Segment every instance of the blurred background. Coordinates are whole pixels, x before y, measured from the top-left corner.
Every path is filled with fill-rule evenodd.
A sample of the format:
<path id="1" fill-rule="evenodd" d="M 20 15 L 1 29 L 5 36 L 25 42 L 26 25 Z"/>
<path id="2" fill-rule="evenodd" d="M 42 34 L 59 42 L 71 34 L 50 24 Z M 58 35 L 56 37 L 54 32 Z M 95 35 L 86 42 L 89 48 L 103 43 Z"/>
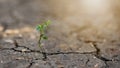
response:
<path id="1" fill-rule="evenodd" d="M 120 0 L 0 0 L 0 68 L 120 68 Z M 44 41 L 42 41 L 43 48 L 44 48 L 48 58 L 45 60 L 42 58 L 46 58 L 43 54 L 39 48 L 38 44 L 39 32 L 37 32 L 35 28 L 39 24 L 43 23 L 48 20 L 51 20 L 52 23 L 49 26 L 45 33 L 48 37 L 48 40 Z"/>
<path id="2" fill-rule="evenodd" d="M 72 36 L 74 35 L 81 38 L 82 39 L 86 39 L 95 40 L 99 38 L 102 39 L 118 39 L 119 35 L 120 23 L 119 24 L 120 13 L 119 15 L 120 7 L 120 1 L 118 0 L 90 0 L 75 0 L 77 1 L 69 0 L 65 0 L 67 1 L 62 0 L 58 1 L 59 0 L 0 0 L 0 26 L 1 33 L 3 30 L 3 32 L 7 30 L 8 29 L 19 29 L 25 27 L 31 27 L 31 29 L 30 30 L 35 28 L 36 25 L 41 23 L 47 20 L 51 20 L 53 22 L 51 26 L 51 30 L 48 31 L 50 31 L 52 30 L 54 34 L 61 33 Z M 65 28 L 60 28 L 63 27 Z"/>

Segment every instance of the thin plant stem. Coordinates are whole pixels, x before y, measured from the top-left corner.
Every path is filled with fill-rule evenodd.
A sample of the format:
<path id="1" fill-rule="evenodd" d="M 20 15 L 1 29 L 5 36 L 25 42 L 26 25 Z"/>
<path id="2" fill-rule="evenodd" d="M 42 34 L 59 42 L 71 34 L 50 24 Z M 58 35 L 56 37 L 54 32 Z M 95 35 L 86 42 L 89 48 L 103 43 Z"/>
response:
<path id="1" fill-rule="evenodd" d="M 44 58 L 43 57 L 44 60 L 47 59 L 47 54 L 46 56 L 45 50 L 42 46 L 41 40 L 42 42 L 42 36 L 45 34 L 41 33 L 43 34 L 40 34 L 38 44 L 42 54 L 43 54 Z"/>
<path id="2" fill-rule="evenodd" d="M 38 43 L 39 47 L 42 51 L 43 53 L 42 46 L 42 42 L 41 44 L 43 34 L 41 33 L 39 36 L 39 38 Z"/>

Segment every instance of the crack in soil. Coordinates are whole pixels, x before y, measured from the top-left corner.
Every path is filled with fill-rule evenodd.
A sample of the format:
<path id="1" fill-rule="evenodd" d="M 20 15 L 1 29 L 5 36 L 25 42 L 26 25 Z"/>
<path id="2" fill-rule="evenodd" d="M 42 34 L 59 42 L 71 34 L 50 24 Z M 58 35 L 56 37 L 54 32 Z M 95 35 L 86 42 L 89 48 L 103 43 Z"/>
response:
<path id="1" fill-rule="evenodd" d="M 106 65 L 105 68 L 108 68 L 109 66 L 107 64 L 108 61 L 113 61 L 111 60 L 101 56 L 100 52 L 101 52 L 99 48 L 97 47 L 96 42 L 94 43 L 93 41 L 92 43 L 96 50 L 97 51 L 91 52 L 82 52 L 84 53 L 78 52 L 56 52 L 52 53 L 42 52 L 39 50 L 33 50 L 28 47 L 24 46 L 20 46 L 15 40 L 14 43 L 15 47 L 11 48 L 0 48 L 0 50 L 12 50 L 16 52 L 25 53 L 39 53 L 43 55 L 43 59 L 41 60 L 45 61 L 47 60 L 49 55 L 53 55 L 66 54 L 90 54 L 103 61 L 105 64 Z M 27 51 L 18 50 L 15 48 L 19 48 L 19 47 L 27 49 Z M 35 62 L 31 61 L 33 62 L 30 62 L 29 66 L 26 68 L 30 68 Z M 39 60 L 41 59 L 33 59 L 35 60 Z M 87 63 L 90 61 L 88 60 L 86 63 Z"/>
<path id="2" fill-rule="evenodd" d="M 79 52 L 59 52 L 61 51 L 52 53 L 48 52 L 43 52 L 39 50 L 33 50 L 28 47 L 24 46 L 20 46 L 15 39 L 14 42 L 15 47 L 11 48 L 0 48 L 0 50 L 12 50 L 16 52 L 25 53 L 38 53 L 43 54 L 43 60 L 46 60 L 47 58 L 47 56 L 52 55 L 66 54 L 92 54 L 96 52 L 81 52 L 83 53 Z M 17 49 L 17 48 L 21 48 L 19 47 L 26 49 L 26 51 L 18 50 Z"/>
<path id="3" fill-rule="evenodd" d="M 99 41 L 91 41 L 89 40 L 89 41 L 84 41 L 85 43 L 91 43 L 96 50 L 93 54 L 98 59 L 102 60 L 105 63 L 106 66 L 105 66 L 105 68 L 109 68 L 109 65 L 107 64 L 108 61 L 114 61 L 106 58 L 105 57 L 101 56 L 100 52 L 102 51 L 98 48 L 97 44 L 95 44 L 99 42 L 99 43 L 103 43 Z M 87 63 L 89 62 L 89 59 Z M 83 40 L 82 40 L 83 41 Z"/>
<path id="4" fill-rule="evenodd" d="M 31 68 L 34 63 L 35 65 L 35 62 L 31 61 L 33 62 L 30 62 L 28 66 L 25 68 Z"/>
<path id="5" fill-rule="evenodd" d="M 53 55 L 66 54 L 94 54 L 96 52 L 82 52 L 84 53 L 78 52 L 52 52 L 54 53 L 50 52 L 52 53 L 48 52 L 42 52 L 38 50 L 33 50 L 24 46 L 18 46 L 18 47 L 10 48 L 0 48 L 0 50 L 12 50 L 16 52 L 25 53 L 35 53 L 46 54 L 46 56 L 44 56 L 44 58 L 49 55 Z M 17 48 L 20 47 L 27 48 L 29 50 L 26 51 L 19 50 L 15 49 Z M 47 58 L 46 57 L 46 59 L 47 59 Z"/>
<path id="6" fill-rule="evenodd" d="M 103 61 L 105 64 L 106 65 L 105 68 L 109 68 L 108 64 L 106 63 L 109 61 L 113 61 L 111 60 L 106 58 L 102 56 L 101 56 L 100 52 L 102 51 L 97 47 L 96 42 L 94 43 L 92 43 L 96 50 L 95 54 L 94 55 L 95 57 Z"/>

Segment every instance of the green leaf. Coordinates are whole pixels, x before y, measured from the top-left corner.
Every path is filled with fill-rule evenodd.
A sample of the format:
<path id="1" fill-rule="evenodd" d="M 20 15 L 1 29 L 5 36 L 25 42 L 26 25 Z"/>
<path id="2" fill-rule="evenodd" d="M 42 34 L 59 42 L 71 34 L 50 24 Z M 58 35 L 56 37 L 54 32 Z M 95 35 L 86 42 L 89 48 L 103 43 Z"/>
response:
<path id="1" fill-rule="evenodd" d="M 36 30 L 39 31 L 41 30 L 41 25 L 37 25 L 39 26 L 36 26 Z"/>
<path id="2" fill-rule="evenodd" d="M 51 21 L 49 20 L 45 22 L 46 27 L 47 26 L 50 25 Z"/>
<path id="3" fill-rule="evenodd" d="M 36 26 L 36 30 L 42 33 L 44 33 L 44 30 L 46 30 L 48 26 L 51 22 L 49 19 L 48 21 L 47 21 L 42 24 Z"/>
<path id="4" fill-rule="evenodd" d="M 47 40 L 48 38 L 48 37 L 44 35 L 43 34 L 42 39 Z"/>
<path id="5" fill-rule="evenodd" d="M 42 32 L 45 28 L 43 24 L 39 25 L 36 27 L 36 30 Z"/>

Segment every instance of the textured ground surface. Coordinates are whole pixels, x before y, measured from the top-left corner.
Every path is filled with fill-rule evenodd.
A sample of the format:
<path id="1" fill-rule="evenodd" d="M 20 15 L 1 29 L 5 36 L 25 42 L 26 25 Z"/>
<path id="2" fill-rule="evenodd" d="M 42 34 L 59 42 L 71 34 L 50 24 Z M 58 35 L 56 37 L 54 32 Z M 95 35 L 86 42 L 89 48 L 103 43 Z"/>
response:
<path id="1" fill-rule="evenodd" d="M 43 12 L 48 8 L 44 6 L 44 11 L 41 9 L 43 9 L 42 5 L 45 5 L 42 1 L 38 3 L 37 0 L 31 1 L 33 0 L 0 0 L 0 68 L 120 68 L 120 42 L 119 35 L 113 33 L 113 35 L 109 34 L 103 35 L 105 34 L 96 35 L 96 33 L 87 27 L 82 27 L 78 28 L 75 26 L 71 26 L 66 23 L 57 23 L 62 21 L 52 18 L 52 20 L 47 12 Z M 53 23 L 50 26 L 46 33 L 49 37 L 49 39 L 43 43 L 45 49 L 45 53 L 43 54 L 40 50 L 37 43 L 38 38 L 38 34 L 35 30 L 35 26 L 40 22 L 47 20 L 47 19 L 51 19 Z"/>

